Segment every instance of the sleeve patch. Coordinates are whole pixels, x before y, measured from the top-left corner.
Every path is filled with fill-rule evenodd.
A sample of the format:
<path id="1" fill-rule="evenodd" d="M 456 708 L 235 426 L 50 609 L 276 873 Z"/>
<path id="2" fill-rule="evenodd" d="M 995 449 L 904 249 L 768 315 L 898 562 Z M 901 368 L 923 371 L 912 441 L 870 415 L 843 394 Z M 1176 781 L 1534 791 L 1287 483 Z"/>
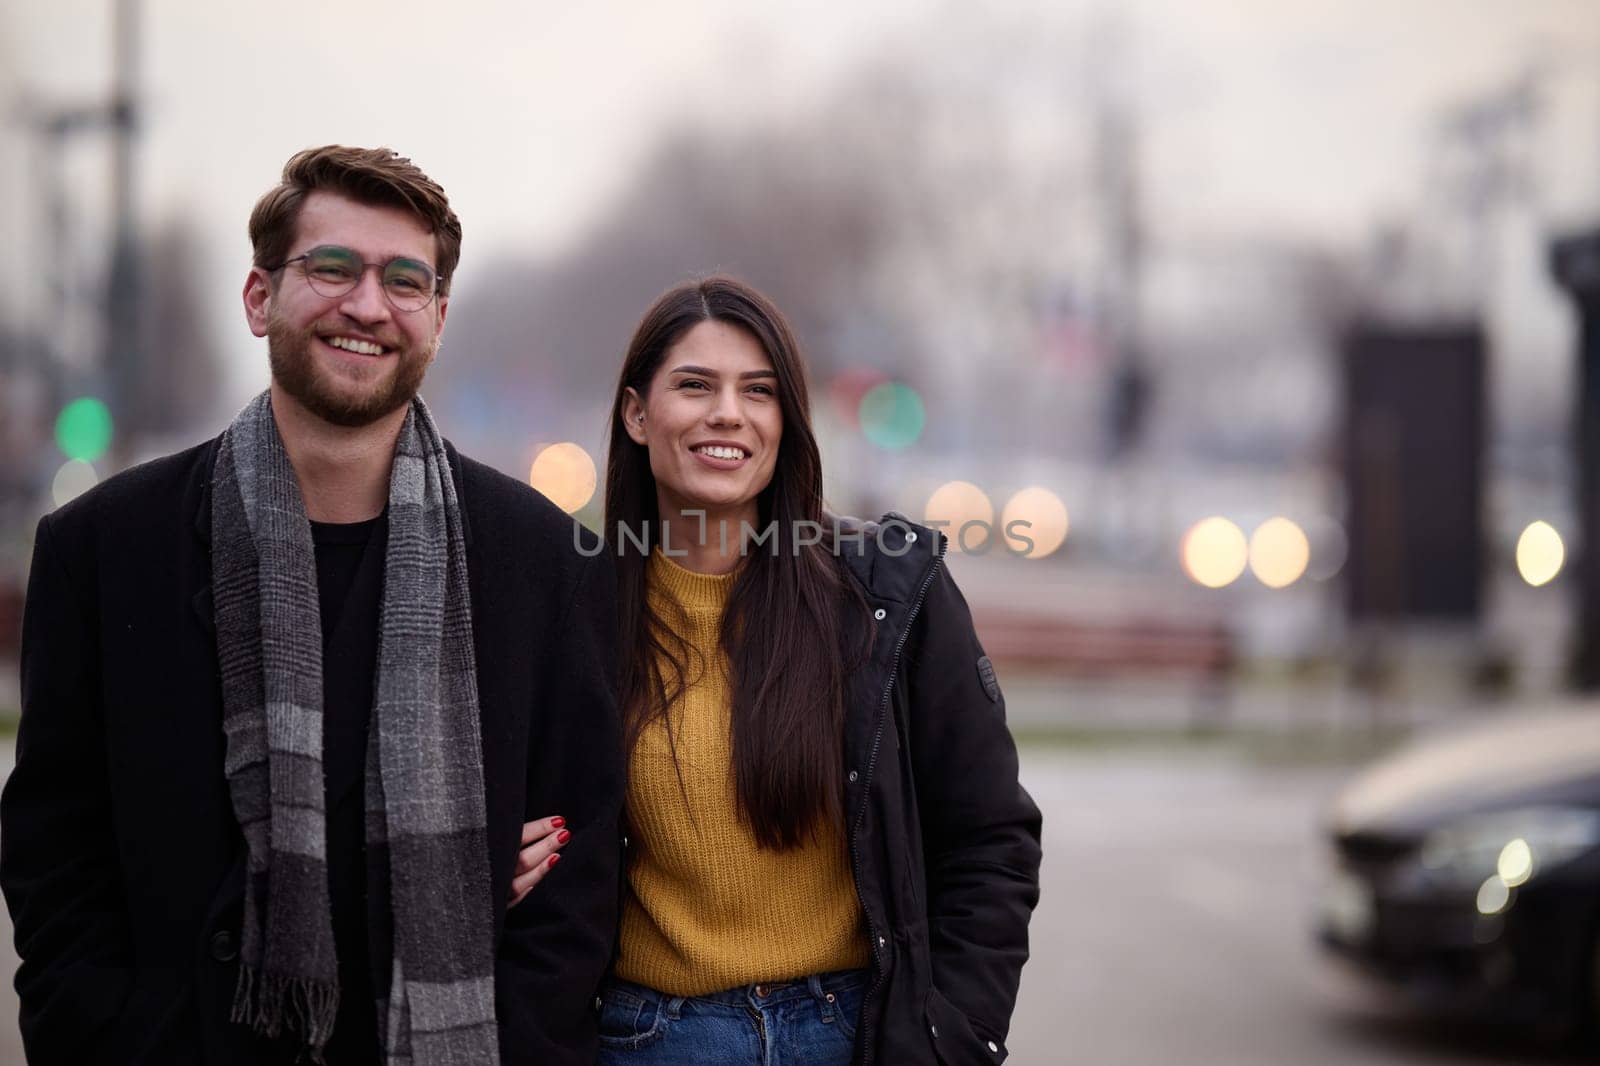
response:
<path id="1" fill-rule="evenodd" d="M 984 690 L 992 702 L 998 703 L 1002 697 L 996 674 L 992 663 L 988 656 L 984 655 L 979 658 L 976 663 L 978 674 Z"/>

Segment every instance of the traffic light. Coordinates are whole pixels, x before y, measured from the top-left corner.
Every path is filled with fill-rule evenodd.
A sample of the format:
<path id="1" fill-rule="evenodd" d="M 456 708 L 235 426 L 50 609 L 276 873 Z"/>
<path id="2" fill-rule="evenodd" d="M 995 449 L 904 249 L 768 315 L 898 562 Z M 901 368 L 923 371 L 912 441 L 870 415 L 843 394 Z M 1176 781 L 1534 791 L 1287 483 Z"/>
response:
<path id="1" fill-rule="evenodd" d="M 55 426 L 55 439 L 62 452 L 71 459 L 92 462 L 103 456 L 110 446 L 114 429 L 111 413 L 104 402 L 94 397 L 81 397 L 66 404 L 58 416 Z"/>

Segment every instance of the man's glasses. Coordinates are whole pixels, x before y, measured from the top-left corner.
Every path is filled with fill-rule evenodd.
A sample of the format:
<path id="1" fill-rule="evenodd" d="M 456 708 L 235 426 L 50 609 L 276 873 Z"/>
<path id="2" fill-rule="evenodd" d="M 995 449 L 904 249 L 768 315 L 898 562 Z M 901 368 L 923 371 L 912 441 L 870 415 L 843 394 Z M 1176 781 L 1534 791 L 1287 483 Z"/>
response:
<path id="1" fill-rule="evenodd" d="M 328 298 L 343 296 L 355 288 L 369 266 L 379 269 L 382 290 L 393 307 L 402 312 L 416 312 L 427 306 L 437 293 L 440 280 L 428 264 L 414 259 L 397 257 L 380 264 L 368 264 L 353 250 L 337 246 L 320 246 L 266 269 L 272 273 L 298 261 L 307 282 L 315 293 Z"/>

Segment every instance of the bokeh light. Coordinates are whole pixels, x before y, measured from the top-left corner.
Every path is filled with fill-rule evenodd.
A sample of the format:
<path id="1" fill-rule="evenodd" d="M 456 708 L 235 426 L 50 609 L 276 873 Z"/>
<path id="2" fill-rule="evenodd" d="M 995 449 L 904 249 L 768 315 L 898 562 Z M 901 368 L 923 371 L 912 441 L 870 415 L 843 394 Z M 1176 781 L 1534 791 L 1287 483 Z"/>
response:
<path id="1" fill-rule="evenodd" d="M 1248 547 L 1245 536 L 1236 524 L 1223 517 L 1213 515 L 1198 522 L 1187 533 L 1182 541 L 1181 555 L 1183 567 L 1192 580 L 1208 588 L 1221 588 L 1233 583 L 1243 572 L 1248 562 Z"/>
<path id="2" fill-rule="evenodd" d="M 1067 508 L 1061 499 L 1048 489 L 1036 485 L 1021 490 L 1012 496 L 1003 509 L 999 532 L 1006 545 L 1026 558 L 1033 559 L 1044 558 L 1059 549 L 1068 534 L 1070 523 Z M 1028 527 L 1019 527 L 1017 533 L 1033 541 L 1033 547 L 1025 552 L 1020 550 L 1024 543 L 1008 536 L 1007 531 L 1015 520 L 1029 523 Z"/>
<path id="3" fill-rule="evenodd" d="M 1310 546 L 1310 558 L 1305 575 L 1312 581 L 1322 582 L 1330 580 L 1339 574 L 1347 561 L 1349 545 L 1347 534 L 1340 523 L 1327 516 L 1314 516 L 1306 521 L 1304 529 Z"/>
<path id="4" fill-rule="evenodd" d="M 1516 549 L 1516 562 L 1519 573 L 1525 582 L 1534 587 L 1542 586 L 1555 578 L 1562 568 L 1565 556 L 1564 544 L 1558 532 L 1546 521 L 1535 521 L 1525 528 L 1519 538 Z"/>
<path id="5" fill-rule="evenodd" d="M 832 379 L 828 388 L 830 402 L 836 416 L 852 429 L 860 428 L 860 412 L 862 401 L 866 394 L 878 385 L 885 383 L 887 379 L 884 373 L 873 368 L 857 367 L 844 370 Z"/>
<path id="6" fill-rule="evenodd" d="M 943 522 L 943 526 L 937 526 L 948 540 L 952 551 L 977 551 L 987 544 L 994 517 L 994 508 L 988 496 L 977 486 L 967 481 L 952 481 L 940 486 L 930 497 L 925 508 L 925 519 L 931 523 Z M 981 523 L 983 528 L 973 527 L 963 534 L 962 529 L 969 522 Z"/>
<path id="7" fill-rule="evenodd" d="M 1306 534 L 1295 522 L 1278 515 L 1260 524 L 1250 538 L 1248 558 L 1251 570 L 1262 583 L 1273 589 L 1285 588 L 1297 581 L 1306 571 L 1310 556 L 1310 545 Z"/>
<path id="8" fill-rule="evenodd" d="M 1518 838 L 1511 841 L 1502 849 L 1497 862 L 1498 877 L 1510 887 L 1516 887 L 1525 883 L 1532 876 L 1534 865 L 1534 857 L 1531 847 L 1525 839 Z"/>
<path id="9" fill-rule="evenodd" d="M 594 495 L 597 485 L 597 472 L 594 460 L 580 445 L 570 442 L 562 442 L 542 448 L 535 457 L 529 475 L 529 484 L 548 498 L 565 512 L 572 514 L 584 507 Z"/>
<path id="10" fill-rule="evenodd" d="M 1479 888 L 1476 899 L 1476 905 L 1480 914 L 1487 916 L 1498 914 L 1506 908 L 1510 901 L 1510 888 L 1499 875 L 1495 874 L 1486 879 Z"/>
<path id="11" fill-rule="evenodd" d="M 59 414 L 55 426 L 55 439 L 61 451 L 71 459 L 92 462 L 101 457 L 109 448 L 113 433 L 113 419 L 107 406 L 99 399 L 92 397 L 82 397 L 67 404 Z"/>
<path id="12" fill-rule="evenodd" d="M 82 460 L 70 459 L 59 468 L 52 481 L 51 493 L 55 506 L 60 507 L 98 484 L 98 475 L 91 464 Z"/>
<path id="13" fill-rule="evenodd" d="M 901 450 L 909 447 L 918 440 L 924 428 L 926 415 L 922 398 L 914 389 L 902 383 L 885 382 L 869 389 L 862 397 L 859 408 L 859 422 L 864 435 L 874 444 L 887 450 Z"/>

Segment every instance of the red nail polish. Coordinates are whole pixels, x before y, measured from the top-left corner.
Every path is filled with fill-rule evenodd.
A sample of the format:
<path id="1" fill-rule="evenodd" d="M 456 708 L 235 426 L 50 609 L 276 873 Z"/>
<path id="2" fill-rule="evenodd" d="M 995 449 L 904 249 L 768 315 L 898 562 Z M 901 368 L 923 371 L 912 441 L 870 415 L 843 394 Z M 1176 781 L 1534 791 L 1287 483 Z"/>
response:
<path id="1" fill-rule="evenodd" d="M 557 842 L 563 844 L 570 840 L 572 835 L 570 831 L 562 830 L 557 836 Z"/>
<path id="2" fill-rule="evenodd" d="M 561 857 L 559 854 L 552 854 L 549 858 L 547 865 L 551 867 L 557 864 Z"/>
<path id="3" fill-rule="evenodd" d="M 564 817 L 557 816 L 550 819 L 552 827 L 557 828 L 563 827 L 566 823 Z"/>

